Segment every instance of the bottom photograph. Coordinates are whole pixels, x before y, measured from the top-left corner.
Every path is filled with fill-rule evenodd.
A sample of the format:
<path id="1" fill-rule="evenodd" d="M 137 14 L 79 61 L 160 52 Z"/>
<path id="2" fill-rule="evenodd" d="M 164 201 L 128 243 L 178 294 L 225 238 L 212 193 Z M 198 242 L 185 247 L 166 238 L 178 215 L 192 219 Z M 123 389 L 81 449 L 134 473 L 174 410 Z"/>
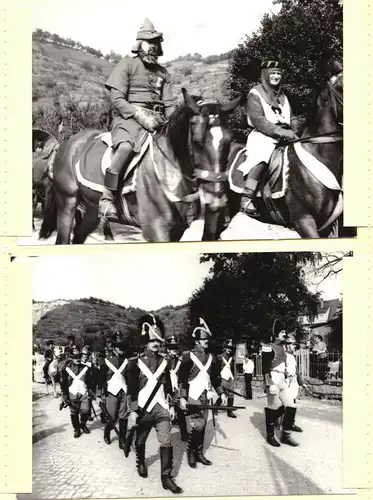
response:
<path id="1" fill-rule="evenodd" d="M 18 495 L 17 499 L 160 497 L 176 495 L 197 496 L 323 494 L 348 493 L 342 486 L 342 416 L 343 370 L 342 321 L 343 316 L 342 273 L 344 259 L 353 258 L 351 253 L 286 252 L 266 253 L 121 252 L 99 254 L 31 257 L 33 280 L 33 344 L 32 377 L 33 407 L 33 493 Z"/>

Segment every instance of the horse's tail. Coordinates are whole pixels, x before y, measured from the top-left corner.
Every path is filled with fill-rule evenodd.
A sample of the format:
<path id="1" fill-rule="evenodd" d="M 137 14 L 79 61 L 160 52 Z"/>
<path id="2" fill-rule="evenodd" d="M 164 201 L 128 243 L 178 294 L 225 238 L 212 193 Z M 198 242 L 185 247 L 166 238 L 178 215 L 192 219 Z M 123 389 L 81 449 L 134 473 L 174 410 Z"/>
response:
<path id="1" fill-rule="evenodd" d="M 39 239 L 45 239 L 51 236 L 51 235 L 57 228 L 57 200 L 55 190 L 52 184 L 47 190 L 45 197 L 45 204 L 43 212 L 43 219 L 39 234 Z"/>

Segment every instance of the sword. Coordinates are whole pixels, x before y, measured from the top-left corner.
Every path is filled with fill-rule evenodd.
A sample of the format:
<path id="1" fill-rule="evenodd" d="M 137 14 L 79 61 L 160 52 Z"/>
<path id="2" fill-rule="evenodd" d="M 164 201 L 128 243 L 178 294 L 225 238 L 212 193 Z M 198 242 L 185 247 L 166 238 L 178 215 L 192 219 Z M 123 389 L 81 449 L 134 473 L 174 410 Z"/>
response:
<path id="1" fill-rule="evenodd" d="M 101 410 L 105 415 L 105 416 L 117 435 L 119 440 L 121 440 L 121 437 L 119 431 L 116 426 L 114 421 L 108 411 L 105 405 L 102 401 L 102 400 L 97 399 L 97 398 L 91 389 L 88 389 L 88 391 L 93 400 L 97 401 L 99 406 Z"/>
<path id="2" fill-rule="evenodd" d="M 246 409 L 246 407 L 244 406 L 225 406 L 209 404 L 202 405 L 192 404 L 187 404 L 187 411 L 190 410 L 197 411 L 202 410 L 206 410 L 227 411 L 232 411 L 240 409 Z M 214 413 L 213 415 L 213 421 L 214 419 Z"/>
<path id="3" fill-rule="evenodd" d="M 231 389 L 226 388 L 224 389 L 231 393 L 235 395 L 240 397 L 245 398 L 245 396 Z"/>

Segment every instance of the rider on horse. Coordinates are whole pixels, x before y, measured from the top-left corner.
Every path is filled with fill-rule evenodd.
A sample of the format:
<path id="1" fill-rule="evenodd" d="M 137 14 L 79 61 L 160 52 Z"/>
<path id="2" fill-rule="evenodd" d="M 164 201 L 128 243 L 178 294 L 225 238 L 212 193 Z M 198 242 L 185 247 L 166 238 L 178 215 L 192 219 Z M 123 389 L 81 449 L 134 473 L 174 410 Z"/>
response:
<path id="1" fill-rule="evenodd" d="M 46 349 L 44 353 L 44 356 L 45 362 L 43 367 L 44 377 L 47 383 L 50 379 L 50 378 L 48 374 L 48 369 L 50 364 L 53 360 L 54 356 L 54 341 L 50 340 L 46 342 Z"/>
<path id="2" fill-rule="evenodd" d="M 137 40 L 132 50 L 135 55 L 131 57 L 127 56 L 115 67 L 105 86 L 110 92 L 110 98 L 114 113 L 111 133 L 114 153 L 111 164 L 105 175 L 105 188 L 99 204 L 99 212 L 101 216 L 110 221 L 118 221 L 118 216 L 115 204 L 115 194 L 121 174 L 128 165 L 136 153 L 140 152 L 141 140 L 145 131 L 153 132 L 162 125 L 174 110 L 174 98 L 171 91 L 170 76 L 166 69 L 157 62 L 159 56 L 163 55 L 161 43 L 163 39 L 162 33 L 156 31 L 153 24 L 146 18 L 137 35 Z"/>
<path id="3" fill-rule="evenodd" d="M 247 161 L 239 168 L 245 177 L 245 185 L 241 200 L 240 211 L 250 216 L 257 216 L 253 201 L 258 188 L 258 183 L 262 174 L 268 166 L 270 158 L 278 142 L 282 139 L 293 140 L 299 138 L 291 129 L 291 121 L 292 115 L 290 105 L 286 96 L 281 90 L 281 83 L 283 79 L 283 71 L 278 61 L 264 61 L 261 66 L 261 83 L 250 90 L 247 100 L 247 116 L 248 124 L 253 128 L 247 139 Z"/>

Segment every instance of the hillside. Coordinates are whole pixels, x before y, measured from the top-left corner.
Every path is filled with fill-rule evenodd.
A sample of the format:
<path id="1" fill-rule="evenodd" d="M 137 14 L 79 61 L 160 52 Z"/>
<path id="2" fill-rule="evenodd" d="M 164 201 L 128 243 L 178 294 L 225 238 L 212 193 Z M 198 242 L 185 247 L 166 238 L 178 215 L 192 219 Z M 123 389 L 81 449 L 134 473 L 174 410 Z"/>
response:
<path id="1" fill-rule="evenodd" d="M 77 49 L 43 41 L 34 41 L 32 46 L 33 68 L 33 105 L 34 113 L 38 108 L 53 105 L 53 96 L 62 96 L 64 100 L 69 94 L 73 97 L 85 101 L 97 101 L 103 99 L 104 89 L 104 84 L 114 65 L 107 60 Z M 179 60 L 165 64 L 172 77 L 172 81 L 174 85 L 174 95 L 181 97 L 180 89 L 184 86 L 189 91 L 205 98 L 223 99 L 224 93 L 224 82 L 227 76 L 228 60 L 207 64 L 202 61 Z"/>
<path id="2" fill-rule="evenodd" d="M 92 297 L 88 299 L 70 300 L 57 300 L 49 302 L 33 302 L 33 341 L 43 345 L 47 339 L 52 339 L 56 343 L 66 344 L 66 336 L 73 333 L 80 344 L 100 342 L 104 336 L 120 329 L 125 335 L 138 337 L 139 332 L 137 326 L 139 318 L 146 313 L 143 309 L 128 307 L 128 308 Z M 177 307 L 167 306 L 152 312 L 159 315 L 164 322 L 167 334 L 174 333 L 181 336 L 186 334 L 189 326 L 188 313 L 188 307 L 186 305 Z"/>

